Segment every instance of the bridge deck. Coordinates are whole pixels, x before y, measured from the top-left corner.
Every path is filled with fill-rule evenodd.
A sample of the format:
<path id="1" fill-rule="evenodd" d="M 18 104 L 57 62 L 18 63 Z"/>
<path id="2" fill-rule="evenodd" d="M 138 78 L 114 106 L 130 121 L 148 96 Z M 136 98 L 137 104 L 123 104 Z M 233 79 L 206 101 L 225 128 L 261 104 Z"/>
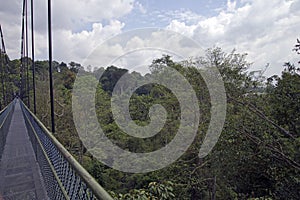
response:
<path id="1" fill-rule="evenodd" d="M 5 199 L 18 199 L 22 200 L 31 199 L 35 199 L 40 200 L 47 199 L 45 190 L 43 184 L 42 178 L 39 167 L 36 161 L 35 155 L 29 138 L 26 127 L 23 115 L 21 110 L 19 101 L 17 101 L 10 126 L 5 145 L 2 159 L 0 163 L 0 200 Z"/>

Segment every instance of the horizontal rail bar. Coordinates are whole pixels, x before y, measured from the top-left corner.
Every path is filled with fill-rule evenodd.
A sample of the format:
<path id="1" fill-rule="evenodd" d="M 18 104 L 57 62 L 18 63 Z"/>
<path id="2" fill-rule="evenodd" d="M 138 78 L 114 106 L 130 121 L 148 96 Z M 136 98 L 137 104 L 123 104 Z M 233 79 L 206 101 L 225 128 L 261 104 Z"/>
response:
<path id="1" fill-rule="evenodd" d="M 36 132 L 34 127 L 27 115 L 24 115 L 25 119 L 29 124 L 33 132 L 36 139 L 36 141 L 39 145 L 46 160 L 50 168 L 52 173 L 53 173 L 54 177 L 56 180 L 58 185 L 62 192 L 64 197 L 68 200 L 70 199 L 61 182 L 49 158 L 38 136 L 37 132 Z"/>
<path id="2" fill-rule="evenodd" d="M 76 173 L 84 182 L 91 191 L 96 198 L 106 200 L 113 200 L 113 199 L 106 191 L 102 186 L 100 186 L 98 182 L 80 165 L 77 161 L 64 147 L 52 134 L 41 122 L 26 106 L 23 102 L 21 102 L 24 107 L 29 114 L 33 118 L 43 131 L 43 132 L 51 141 L 62 155 L 65 158 Z"/>

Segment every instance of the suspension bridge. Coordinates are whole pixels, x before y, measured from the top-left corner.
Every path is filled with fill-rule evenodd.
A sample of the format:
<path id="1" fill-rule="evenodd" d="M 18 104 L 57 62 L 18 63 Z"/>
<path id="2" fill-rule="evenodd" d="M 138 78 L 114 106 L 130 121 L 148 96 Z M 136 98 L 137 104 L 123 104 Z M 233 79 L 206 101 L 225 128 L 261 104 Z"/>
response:
<path id="1" fill-rule="evenodd" d="M 76 160 L 52 134 L 55 133 L 54 114 L 52 73 L 51 9 L 51 0 L 48 0 L 49 58 L 49 72 L 52 130 L 50 131 L 46 128 L 36 116 L 35 75 L 34 55 L 33 0 L 31 0 L 31 43 L 32 41 L 31 63 L 29 63 L 28 48 L 28 31 L 27 0 L 23 0 L 22 25 L 20 71 L 19 88 L 19 92 L 13 94 L 8 92 L 11 82 L 5 77 L 8 72 L 8 57 L 6 53 L 3 32 L 0 24 L 1 41 L 0 56 L 1 89 L 0 110 L 0 200 L 5 199 L 21 199 L 19 200 L 34 199 L 40 200 L 47 199 L 53 200 L 60 199 L 100 199 L 109 200 L 113 198 L 97 182 Z M 32 76 L 33 97 L 30 97 L 29 86 L 29 66 L 31 66 Z M 33 110 L 30 109 L 30 99 L 33 99 Z"/>
<path id="2" fill-rule="evenodd" d="M 73 157 L 53 135 L 26 106 L 21 100 L 15 98 L 8 106 L 1 111 L 0 118 L 0 199 L 49 199 L 112 199 L 109 195 L 94 179 Z"/>

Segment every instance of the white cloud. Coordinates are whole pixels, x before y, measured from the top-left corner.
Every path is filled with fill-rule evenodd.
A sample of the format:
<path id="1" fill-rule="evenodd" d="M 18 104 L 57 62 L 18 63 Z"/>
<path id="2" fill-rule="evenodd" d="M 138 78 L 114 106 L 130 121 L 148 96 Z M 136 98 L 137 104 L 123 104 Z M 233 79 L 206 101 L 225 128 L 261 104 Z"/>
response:
<path id="1" fill-rule="evenodd" d="M 1 2 L 0 11 L 0 24 L 1 24 L 5 42 L 6 47 L 6 51 L 10 57 L 11 54 L 20 56 L 20 49 L 21 41 L 20 43 L 21 36 L 20 32 L 21 26 L 20 27 L 21 19 L 22 4 L 18 1 L 3 1 Z M 20 11 L 20 13 L 17 18 L 15 14 L 15 13 Z"/>
<path id="2" fill-rule="evenodd" d="M 113 35 L 120 33 L 125 24 L 117 19 L 131 12 L 134 8 L 135 0 L 112 0 L 108 1 L 102 0 L 52 0 L 52 7 L 53 49 L 54 59 L 65 60 L 72 60 L 79 59 L 90 51 L 96 44 Z M 21 30 L 22 1 L 17 0 L 1 1 L 0 14 L 0 22 L 2 26 L 7 46 L 7 51 L 11 59 L 20 58 Z M 34 1 L 35 40 L 36 54 L 36 59 L 47 59 L 48 55 L 47 16 L 47 1 Z M 28 7 L 29 22 L 30 20 L 30 4 Z M 29 52 L 31 52 L 31 45 L 29 45 Z M 29 43 L 31 40 L 31 35 L 29 35 Z"/>
<path id="3" fill-rule="evenodd" d="M 192 25 L 188 26 L 185 22 L 180 22 L 177 20 L 172 20 L 172 21 L 167 27 L 167 29 L 180 33 L 189 37 L 192 37 L 194 33 L 194 32 L 197 27 L 196 25 Z"/>
<path id="4" fill-rule="evenodd" d="M 104 0 L 53 0 L 53 26 L 58 28 L 74 30 L 82 30 L 82 28 L 86 28 L 85 26 L 90 23 L 95 23 L 100 22 L 104 19 L 109 20 L 114 19 L 118 19 L 118 18 L 127 14 L 133 9 L 134 5 L 134 0 L 112 0 L 108 1 Z"/>
<path id="5" fill-rule="evenodd" d="M 135 8 L 137 8 L 142 14 L 146 14 L 147 12 L 146 8 L 139 2 L 135 2 Z"/>
<path id="6" fill-rule="evenodd" d="M 81 61 L 98 45 L 113 35 L 124 32 L 126 22 L 122 17 L 134 11 L 139 11 L 133 16 L 149 16 L 149 21 L 154 20 L 159 22 L 154 24 L 168 23 L 165 29 L 175 31 L 192 38 L 202 45 L 204 49 L 215 46 L 220 46 L 228 52 L 235 48 L 240 52 L 249 54 L 249 60 L 254 62 L 254 69 L 262 68 L 266 63 L 270 62 L 271 66 L 267 74 L 278 73 L 282 70 L 282 62 L 295 60 L 295 54 L 291 51 L 299 34 L 300 14 L 300 0 L 274 0 L 270 1 L 252 0 L 228 0 L 224 7 L 215 16 L 205 17 L 186 8 L 175 10 L 157 10 L 153 12 L 145 9 L 144 5 L 135 0 L 113 0 L 109 1 L 99 0 L 54 0 L 52 13 L 53 25 L 53 49 L 54 59 L 67 62 L 72 61 Z M 20 54 L 21 21 L 22 1 L 11 0 L 1 2 L 0 17 L 8 53 L 11 58 L 18 58 Z M 110 48 L 108 44 L 102 48 L 106 51 L 106 58 L 110 59 L 114 56 L 124 53 L 131 49 L 150 46 L 159 46 L 163 44 L 166 49 L 175 50 L 179 49 L 186 53 L 194 49 L 171 37 L 165 37 L 158 32 L 147 38 L 137 35 L 131 37 L 123 44 L 115 44 Z M 48 55 L 47 20 L 47 6 L 45 1 L 35 1 L 36 59 L 47 59 Z M 149 51 L 141 51 L 140 54 L 135 54 L 134 59 L 123 59 L 122 63 L 127 67 L 134 66 L 149 60 L 151 56 L 160 56 L 156 50 L 150 55 Z"/>
<path id="7" fill-rule="evenodd" d="M 297 9 L 300 5 L 299 0 L 280 0 L 266 1 L 254 0 L 244 1 L 244 6 L 238 7 L 236 1 L 227 1 L 227 8 L 222 10 L 217 16 L 210 17 L 200 20 L 196 23 L 190 25 L 186 25 L 183 19 L 181 22 L 174 20 L 169 24 L 168 28 L 194 38 L 206 48 L 211 47 L 216 45 L 221 46 L 224 50 L 229 51 L 235 48 L 240 52 L 245 52 L 249 54 L 249 60 L 254 62 L 253 69 L 260 69 L 267 63 L 271 64 L 267 72 L 267 76 L 282 71 L 282 66 L 285 61 L 293 61 L 296 55 L 291 51 L 299 34 L 300 14 L 299 10 Z"/>
<path id="8" fill-rule="evenodd" d="M 227 3 L 227 11 L 231 12 L 232 10 L 234 12 L 236 8 L 236 1 L 231 2 L 231 0 L 228 0 Z"/>
<path id="9" fill-rule="evenodd" d="M 107 39 L 113 36 L 122 32 L 122 28 L 126 25 L 118 20 L 111 20 L 108 25 L 104 26 L 100 23 L 93 23 L 91 31 L 82 31 L 78 33 L 74 33 L 69 30 L 61 30 L 59 29 L 55 31 L 53 35 L 56 39 L 54 40 L 53 47 L 57 50 L 54 53 L 54 57 L 59 60 L 74 60 L 79 61 L 84 59 L 96 46 L 100 44 Z"/>
<path id="10" fill-rule="evenodd" d="M 141 29 L 125 32 L 107 41 L 96 48 L 89 57 L 85 60 L 84 65 L 90 65 L 94 67 L 105 67 L 112 64 L 120 67 L 124 67 L 132 71 L 133 70 L 143 73 L 149 72 L 148 67 L 154 59 L 160 58 L 164 53 L 172 56 L 174 60 L 181 60 L 196 56 L 203 53 L 202 49 L 190 39 L 182 35 L 172 31 L 156 29 L 154 28 L 144 28 L 146 29 Z"/>
<path id="11" fill-rule="evenodd" d="M 171 22 L 175 20 L 182 22 L 184 22 L 187 24 L 194 24 L 198 22 L 199 21 L 204 19 L 204 17 L 190 10 L 182 8 L 183 9 L 175 10 L 159 10 L 161 11 L 156 10 L 156 11 L 152 13 L 159 18 L 159 20 L 166 22 Z"/>

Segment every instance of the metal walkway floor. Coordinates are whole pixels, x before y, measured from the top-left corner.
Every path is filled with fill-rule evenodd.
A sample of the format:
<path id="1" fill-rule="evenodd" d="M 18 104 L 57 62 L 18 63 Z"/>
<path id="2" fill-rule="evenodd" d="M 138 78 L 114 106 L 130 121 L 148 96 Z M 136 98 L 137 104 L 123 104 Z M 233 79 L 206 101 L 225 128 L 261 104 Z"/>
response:
<path id="1" fill-rule="evenodd" d="M 38 164 L 36 161 L 35 155 L 29 138 L 20 105 L 19 101 L 16 102 L 15 108 L 7 137 L 6 142 L 4 149 L 3 156 L 0 163 L 0 200 L 4 199 L 5 200 L 30 200 L 36 199 L 39 200 L 48 199 L 44 188 L 42 178 Z"/>

